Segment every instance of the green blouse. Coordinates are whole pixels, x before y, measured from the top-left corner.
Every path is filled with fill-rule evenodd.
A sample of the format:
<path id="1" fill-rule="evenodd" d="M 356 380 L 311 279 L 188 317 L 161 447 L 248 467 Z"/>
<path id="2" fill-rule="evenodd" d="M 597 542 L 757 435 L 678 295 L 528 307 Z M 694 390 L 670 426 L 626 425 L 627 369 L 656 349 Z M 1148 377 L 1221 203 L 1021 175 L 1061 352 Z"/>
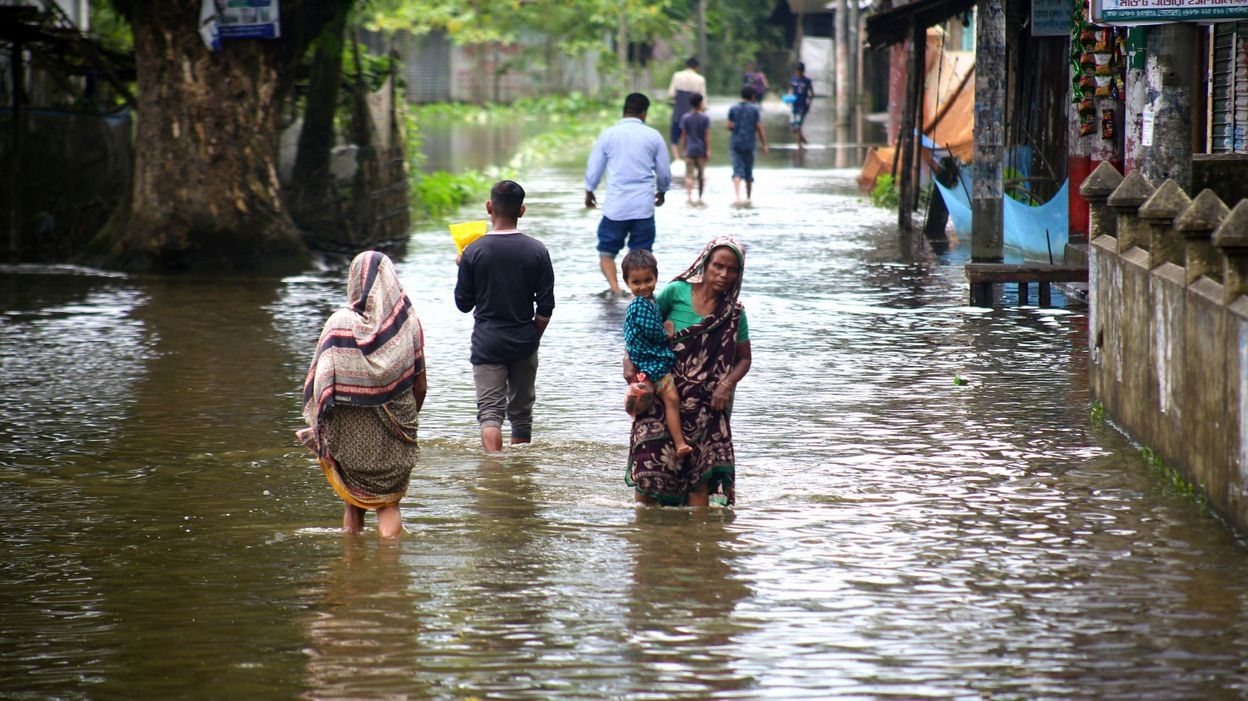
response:
<path id="1" fill-rule="evenodd" d="M 693 306 L 691 295 L 692 285 L 682 280 L 675 280 L 665 286 L 656 297 L 661 311 L 665 319 L 673 322 L 677 332 L 702 321 L 704 317 L 696 312 Z M 748 325 L 745 311 L 742 309 L 737 337 L 738 344 L 749 340 Z"/>

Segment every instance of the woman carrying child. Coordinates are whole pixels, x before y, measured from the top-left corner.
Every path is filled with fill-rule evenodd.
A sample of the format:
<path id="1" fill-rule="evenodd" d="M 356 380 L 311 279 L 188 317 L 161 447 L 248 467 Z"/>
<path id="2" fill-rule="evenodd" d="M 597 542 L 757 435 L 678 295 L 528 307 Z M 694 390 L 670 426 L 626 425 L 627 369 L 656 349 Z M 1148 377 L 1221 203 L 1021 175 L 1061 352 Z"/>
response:
<path id="1" fill-rule="evenodd" d="M 632 249 L 622 261 L 622 273 L 628 287 L 635 297 L 626 310 L 624 325 L 624 337 L 628 358 L 636 370 L 645 375 L 645 383 L 650 385 L 652 393 L 664 403 L 665 424 L 678 456 L 689 455 L 693 450 L 686 442 L 680 422 L 679 398 L 672 375 L 676 358 L 669 341 L 675 330 L 671 322 L 665 322 L 660 308 L 653 295 L 658 275 L 656 260 L 648 250 Z"/>
<path id="2" fill-rule="evenodd" d="M 693 450 L 689 455 L 680 455 L 666 423 L 666 405 L 655 401 L 649 411 L 634 417 L 626 482 L 635 489 L 636 501 L 647 504 L 708 506 L 711 494 L 721 492 L 729 505 L 735 502 L 735 458 L 730 423 L 732 392 L 751 367 L 751 354 L 746 315 L 738 300 L 744 263 L 744 248 L 731 237 L 718 237 L 709 242 L 692 266 L 663 289 L 656 299 L 665 318 L 674 324 L 673 349 L 676 359 L 673 377 L 679 398 L 682 433 Z M 633 382 L 638 370 L 625 358 L 625 380 Z"/>
<path id="3" fill-rule="evenodd" d="M 390 258 L 381 253 L 367 250 L 353 259 L 348 276 L 347 305 L 332 314 L 323 327 L 304 386 L 303 416 L 309 427 L 298 432 L 299 439 L 317 455 L 323 471 L 332 488 L 344 502 L 343 529 L 352 533 L 362 530 L 365 510 L 376 509 L 382 537 L 397 537 L 401 530 L 400 504 L 419 454 L 417 439 L 418 415 L 427 393 L 423 347 L 423 331 L 411 303 L 401 287 Z"/>

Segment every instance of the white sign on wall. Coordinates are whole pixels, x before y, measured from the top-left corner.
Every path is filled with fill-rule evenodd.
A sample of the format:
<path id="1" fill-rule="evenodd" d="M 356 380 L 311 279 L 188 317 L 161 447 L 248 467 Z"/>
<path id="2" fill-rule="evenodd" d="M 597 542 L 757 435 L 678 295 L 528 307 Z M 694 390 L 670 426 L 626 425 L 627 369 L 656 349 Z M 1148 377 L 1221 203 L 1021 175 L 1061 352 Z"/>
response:
<path id="1" fill-rule="evenodd" d="M 1098 23 L 1128 25 L 1200 20 L 1207 21 L 1229 21 L 1248 18 L 1248 0 L 1094 0 L 1093 19 Z"/>

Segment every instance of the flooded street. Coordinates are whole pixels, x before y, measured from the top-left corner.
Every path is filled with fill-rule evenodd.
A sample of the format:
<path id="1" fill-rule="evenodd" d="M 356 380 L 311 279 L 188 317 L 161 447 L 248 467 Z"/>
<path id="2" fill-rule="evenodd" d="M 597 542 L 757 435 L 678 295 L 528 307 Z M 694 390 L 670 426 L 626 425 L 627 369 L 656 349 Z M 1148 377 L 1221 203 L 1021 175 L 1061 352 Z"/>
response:
<path id="1" fill-rule="evenodd" d="M 293 433 L 300 425 L 300 388 L 321 324 L 346 297 L 342 270 L 272 281 L 156 279 L 43 268 L 5 268 L 0 275 L 0 352 L 7 402 L 0 428 L 0 604 L 0 697 L 87 699 L 1001 698 L 1228 699 L 1248 695 L 1248 548 L 1190 497 L 1177 494 L 1121 434 L 1089 417 L 1085 309 L 969 309 L 962 267 L 969 241 L 942 257 L 914 255 L 895 230 L 896 212 L 869 207 L 854 189 L 858 161 L 831 147 L 760 155 L 753 208 L 734 210 L 725 139 L 717 130 L 705 208 L 686 206 L 679 185 L 657 214 L 660 278 L 671 279 L 717 234 L 736 235 L 748 245 L 741 299 L 749 313 L 754 364 L 736 394 L 737 506 L 706 511 L 635 508 L 624 478 L 629 422 L 622 409 L 621 325 L 627 301 L 602 299 L 594 236 L 599 213 L 584 211 L 581 164 L 518 174 L 529 193 L 522 229 L 547 243 L 555 266 L 557 306 L 540 353 L 534 443 L 490 458 L 479 450 L 468 342 L 472 319 L 453 307 L 454 247 L 444 225 L 425 224 L 395 263 L 425 327 L 430 392 L 421 419 L 422 458 L 402 507 L 406 534 L 396 543 L 379 542 L 372 514 L 361 537 L 340 534 L 341 504 Z M 783 115 L 771 113 L 769 136 L 784 145 Z M 815 145 L 835 141 L 815 126 Z"/>

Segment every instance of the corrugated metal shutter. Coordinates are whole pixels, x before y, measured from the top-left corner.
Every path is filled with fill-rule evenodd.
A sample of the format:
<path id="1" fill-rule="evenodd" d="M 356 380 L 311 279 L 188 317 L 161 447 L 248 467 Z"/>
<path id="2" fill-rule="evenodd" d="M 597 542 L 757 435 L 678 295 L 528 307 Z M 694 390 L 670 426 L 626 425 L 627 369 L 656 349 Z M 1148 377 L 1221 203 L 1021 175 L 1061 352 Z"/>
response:
<path id="1" fill-rule="evenodd" d="M 1210 128 L 1211 139 L 1210 152 L 1215 153 L 1248 152 L 1248 140 L 1245 135 L 1248 128 L 1248 52 L 1244 43 L 1248 37 L 1248 25 L 1240 23 L 1220 23 L 1214 25 L 1214 45 L 1212 65 L 1212 102 Z"/>

